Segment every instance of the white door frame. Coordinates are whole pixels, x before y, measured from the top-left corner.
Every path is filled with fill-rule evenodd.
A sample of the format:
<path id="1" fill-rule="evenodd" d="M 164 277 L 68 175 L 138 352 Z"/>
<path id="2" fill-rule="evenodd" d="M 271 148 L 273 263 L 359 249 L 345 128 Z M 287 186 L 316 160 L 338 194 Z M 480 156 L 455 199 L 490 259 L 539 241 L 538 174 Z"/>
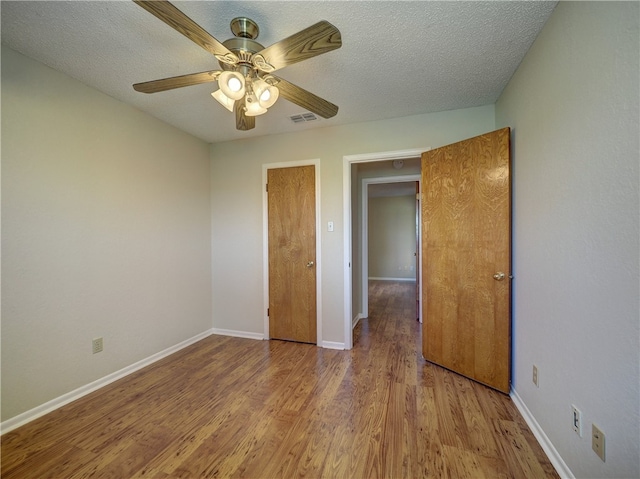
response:
<path id="1" fill-rule="evenodd" d="M 320 199 L 320 159 L 313 159 L 309 160 L 305 160 L 271 163 L 262 165 L 262 187 L 263 209 L 263 298 L 264 330 L 264 339 L 270 339 L 269 328 L 269 317 L 267 313 L 269 306 L 269 282 L 268 205 L 268 195 L 266 189 L 268 169 L 275 169 L 313 165 L 315 173 L 315 217 L 316 239 L 315 265 L 316 277 L 316 306 L 317 346 L 323 348 L 322 335 L 322 303 L 321 288 L 322 280 L 321 271 L 322 267 L 321 254 L 321 240 L 320 209 L 321 202 Z"/>
<path id="2" fill-rule="evenodd" d="M 352 333 L 353 325 L 351 316 L 352 312 L 352 244 L 351 185 L 351 167 L 353 163 L 363 163 L 387 160 L 406 159 L 420 157 L 422 153 L 429 150 L 431 148 L 420 148 L 414 149 L 352 155 L 343 156 L 343 211 L 344 235 L 343 240 L 344 262 L 344 309 L 343 313 L 344 329 L 344 346 L 347 350 L 353 348 L 353 337 Z"/>
<path id="3" fill-rule="evenodd" d="M 361 252 L 362 256 L 361 261 L 362 283 L 361 310 L 362 318 L 368 318 L 368 186 L 372 184 L 401 183 L 399 182 L 421 182 L 421 174 L 413 175 L 363 178 L 361 192 L 362 216 L 361 220 L 362 235 Z M 419 281 L 420 269 L 415 272 Z M 418 227 L 418 235 L 421 239 L 421 231 Z M 420 250 L 415 252 L 420 258 Z M 420 302 L 420 311 L 421 309 L 421 298 L 418 298 Z M 420 216 L 420 210 L 416 213 Z"/>

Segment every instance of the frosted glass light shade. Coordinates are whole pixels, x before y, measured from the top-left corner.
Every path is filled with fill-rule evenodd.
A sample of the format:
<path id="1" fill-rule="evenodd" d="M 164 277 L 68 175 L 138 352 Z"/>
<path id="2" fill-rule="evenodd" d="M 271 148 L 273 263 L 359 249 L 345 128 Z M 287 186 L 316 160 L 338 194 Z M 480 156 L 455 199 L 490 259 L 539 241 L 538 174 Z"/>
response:
<path id="1" fill-rule="evenodd" d="M 275 87 L 269 84 L 263 80 L 257 80 L 253 82 L 253 90 L 257 98 L 259 103 L 262 108 L 268 108 L 272 106 L 277 100 L 279 96 L 279 90 Z"/>
<path id="2" fill-rule="evenodd" d="M 267 112 L 267 109 L 262 107 L 259 102 L 255 94 L 247 94 L 245 101 L 245 110 L 246 108 L 245 115 L 248 116 L 256 116 L 261 115 Z"/>
<path id="3" fill-rule="evenodd" d="M 245 95 L 245 81 L 243 76 L 236 72 L 226 71 L 221 73 L 218 79 L 218 84 L 224 95 L 233 100 L 239 100 Z"/>
<path id="4" fill-rule="evenodd" d="M 232 99 L 228 97 L 219 89 L 214 92 L 211 93 L 212 97 L 217 100 L 220 104 L 230 111 L 233 112 L 233 108 L 234 106 L 235 100 Z"/>

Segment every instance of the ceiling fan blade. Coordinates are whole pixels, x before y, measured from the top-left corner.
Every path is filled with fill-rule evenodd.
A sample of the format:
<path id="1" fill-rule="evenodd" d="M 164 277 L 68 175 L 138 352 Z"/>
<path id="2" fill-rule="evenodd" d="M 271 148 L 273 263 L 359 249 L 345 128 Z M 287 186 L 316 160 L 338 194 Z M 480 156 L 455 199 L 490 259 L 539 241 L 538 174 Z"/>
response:
<path id="1" fill-rule="evenodd" d="M 133 85 L 134 90 L 144 93 L 154 93 L 179 88 L 216 81 L 221 71 L 215 70 L 197 73 L 196 73 L 173 77 L 151 81 L 139 83 Z"/>
<path id="2" fill-rule="evenodd" d="M 280 95 L 289 101 L 298 105 L 324 118 L 330 118 L 336 115 L 338 111 L 338 106 L 327 101 L 279 77 L 273 76 L 275 84 L 279 91 Z"/>
<path id="3" fill-rule="evenodd" d="M 323 20 L 258 52 L 258 53 L 267 63 L 273 67 L 273 71 L 333 50 L 342 47 L 341 35 L 338 29 L 330 23 Z"/>
<path id="4" fill-rule="evenodd" d="M 216 56 L 219 60 L 234 64 L 238 61 L 237 56 L 221 43 L 177 8 L 169 2 L 164 0 L 132 0 L 137 4 L 180 33 L 185 36 L 204 49 Z"/>
<path id="5" fill-rule="evenodd" d="M 255 116 L 246 116 L 244 108 L 244 102 L 240 100 L 234 102 L 234 109 L 236 120 L 236 129 L 246 131 L 255 128 Z"/>

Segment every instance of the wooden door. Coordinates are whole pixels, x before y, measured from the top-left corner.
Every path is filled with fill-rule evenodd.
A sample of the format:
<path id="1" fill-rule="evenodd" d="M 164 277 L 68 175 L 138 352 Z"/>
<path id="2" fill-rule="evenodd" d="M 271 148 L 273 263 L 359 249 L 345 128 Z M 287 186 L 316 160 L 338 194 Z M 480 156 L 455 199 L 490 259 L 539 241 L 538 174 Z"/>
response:
<path id="1" fill-rule="evenodd" d="M 420 256 L 418 253 L 420 250 L 420 202 L 420 182 L 416 181 L 415 183 L 416 199 L 416 210 L 415 214 L 416 226 L 416 242 L 415 263 L 416 285 L 416 319 L 420 321 L 420 291 L 421 287 L 420 280 Z"/>
<path id="2" fill-rule="evenodd" d="M 316 308 L 316 267 L 315 263 L 316 243 L 315 181 L 315 166 L 306 166 L 272 169 L 267 170 L 268 216 L 269 314 L 269 333 L 271 338 L 311 343 L 317 343 Z"/>
<path id="3" fill-rule="evenodd" d="M 510 129 L 506 128 L 427 152 L 422 155 L 422 178 L 423 200 L 422 204 L 423 310 L 423 354 L 425 359 L 506 393 L 510 387 L 511 332 L 510 321 Z"/>

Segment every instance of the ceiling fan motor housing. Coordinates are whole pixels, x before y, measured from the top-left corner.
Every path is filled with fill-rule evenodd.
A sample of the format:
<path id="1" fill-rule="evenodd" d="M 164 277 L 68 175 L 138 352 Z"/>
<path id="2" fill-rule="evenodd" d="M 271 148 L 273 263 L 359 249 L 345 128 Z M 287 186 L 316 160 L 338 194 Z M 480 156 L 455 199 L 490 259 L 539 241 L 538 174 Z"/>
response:
<path id="1" fill-rule="evenodd" d="M 225 70 L 237 70 L 237 66 L 246 66 L 250 68 L 252 67 L 252 56 L 265 48 L 262 45 L 252 39 L 235 37 L 227 40 L 223 42 L 223 45 L 235 54 L 236 54 L 239 60 L 238 64 L 234 66 L 219 60 L 220 67 Z"/>
<path id="2" fill-rule="evenodd" d="M 254 21 L 246 17 L 236 17 L 230 23 L 230 28 L 235 37 L 229 39 L 223 42 L 223 45 L 239 57 L 239 63 L 236 65 L 231 65 L 225 62 L 219 61 L 221 68 L 225 70 L 241 71 L 245 76 L 252 67 L 252 56 L 264 49 L 264 46 L 254 40 L 259 36 L 259 27 Z"/>

